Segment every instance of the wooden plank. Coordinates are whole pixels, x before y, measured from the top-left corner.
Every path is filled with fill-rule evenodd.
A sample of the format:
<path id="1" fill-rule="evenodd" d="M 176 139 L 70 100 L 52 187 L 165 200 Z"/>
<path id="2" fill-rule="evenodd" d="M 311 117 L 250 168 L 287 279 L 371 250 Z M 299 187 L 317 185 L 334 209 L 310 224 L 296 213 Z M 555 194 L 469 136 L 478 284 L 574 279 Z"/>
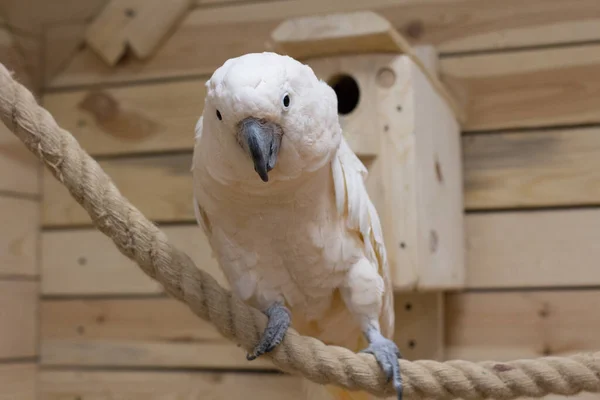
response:
<path id="1" fill-rule="evenodd" d="M 55 75 L 59 73 L 73 56 L 79 48 L 83 45 L 86 23 L 82 21 L 63 23 L 58 25 L 54 25 L 47 28 L 43 37 L 44 45 L 44 69 L 43 74 L 45 82 L 49 82 Z"/>
<path id="2" fill-rule="evenodd" d="M 0 11 L 5 17 L 10 26 L 24 32 L 32 34 L 42 34 L 46 26 L 53 24 L 59 24 L 64 22 L 83 21 L 87 21 L 97 14 L 106 4 L 108 0 L 54 0 L 50 2 L 46 0 L 9 0 L 0 5 Z"/>
<path id="3" fill-rule="evenodd" d="M 0 235 L 0 277 L 5 276 L 34 276 L 38 274 L 37 267 L 40 204 L 36 201 L 23 199 L 0 197 L 0 226 L 4 227 Z"/>
<path id="4" fill-rule="evenodd" d="M 244 369 L 275 369 L 268 361 L 248 362 L 242 349 L 222 337 L 214 327 L 195 316 L 185 305 L 169 297 L 136 299 L 105 299 L 43 300 L 41 306 L 41 363 L 46 366 L 145 367 L 177 368 Z M 423 358 L 443 359 L 442 296 L 437 294 L 412 294 L 396 296 L 397 331 L 395 338 L 406 358 L 413 359 Z"/>
<path id="5" fill-rule="evenodd" d="M 99 295 L 132 294 L 151 294 L 162 293 L 162 287 L 142 272 L 136 264 L 118 251 L 111 240 L 96 230 L 45 231 L 42 235 L 42 295 Z M 201 228 L 195 225 L 162 228 L 173 244 L 184 251 L 195 261 L 196 265 L 211 274 L 218 282 L 227 287 L 227 283 L 216 260 L 212 256 L 211 248 Z"/>
<path id="6" fill-rule="evenodd" d="M 597 127 L 596 128 L 575 129 L 496 134 L 471 136 L 463 138 L 466 207 L 471 210 L 480 209 L 589 205 L 600 205 L 600 186 L 589 184 L 600 178 L 599 158 L 600 148 L 600 131 Z"/>
<path id="7" fill-rule="evenodd" d="M 84 399 L 107 400 L 117 399 L 138 400 L 192 399 L 231 400 L 259 400 L 280 398 L 285 392 L 285 398 L 291 400 L 301 400 L 305 398 L 302 393 L 301 382 L 298 377 L 279 374 L 229 373 L 190 372 L 131 372 L 75 371 L 55 371 L 47 370 L 40 373 L 40 399 L 47 400 Z"/>
<path id="8" fill-rule="evenodd" d="M 44 98 L 44 105 L 63 128 L 71 132 L 83 147 L 92 155 L 117 154 L 151 151 L 192 150 L 194 141 L 194 127 L 202 112 L 206 90 L 203 79 L 191 81 L 97 90 L 88 90 L 46 94 Z"/>
<path id="9" fill-rule="evenodd" d="M 8 364 L 0 364 L 0 387 L 3 389 L 0 392 L 0 400 L 35 400 L 37 397 L 37 376 L 38 372 L 36 364 L 30 363 L 12 363 Z"/>
<path id="10" fill-rule="evenodd" d="M 33 357 L 37 355 L 37 332 L 38 286 L 37 282 L 27 281 L 0 281 L 0 322 L 1 329 L 0 332 L 0 359 L 11 359 Z"/>
<path id="11" fill-rule="evenodd" d="M 39 181 L 41 174 L 41 165 L 37 158 L 24 145 L 4 124 L 0 124 L 0 191 L 7 192 L 31 195 L 36 195 L 40 194 Z"/>
<path id="12" fill-rule="evenodd" d="M 595 222 L 600 219 L 600 210 L 574 210 L 467 214 L 465 219 L 467 244 L 467 287 L 474 288 L 562 287 L 600 285 L 600 273 L 596 261 L 600 257 L 595 238 L 600 236 L 600 229 Z M 42 293 L 46 295 L 88 295 L 155 294 L 161 292 L 160 287 L 144 274 L 116 249 L 110 240 L 97 231 L 89 230 L 46 231 L 42 233 Z M 163 228 L 170 240 L 192 257 L 197 264 L 226 285 L 217 263 L 209 255 L 209 246 L 205 237 L 199 234 L 195 225 Z"/>
<path id="13" fill-rule="evenodd" d="M 442 61 L 443 80 L 452 90 L 466 109 L 468 120 L 464 126 L 463 130 L 481 130 L 549 126 L 554 125 L 600 123 L 598 94 L 600 90 L 600 45 L 586 45 L 563 48 L 468 56 L 452 57 Z"/>
<path id="14" fill-rule="evenodd" d="M 599 128 L 576 129 L 493 134 L 462 137 L 465 191 L 465 206 L 468 210 L 585 205 L 600 205 L 600 187 L 588 184 L 591 180 L 600 179 L 597 155 L 600 151 L 600 137 Z M 151 219 L 159 221 L 194 221 L 191 199 L 190 154 L 179 154 L 128 159 L 107 160 L 99 162 L 126 196 Z M 43 225 L 60 225 L 89 224 L 89 217 L 60 184 L 45 171 L 43 219 Z"/>
<path id="15" fill-rule="evenodd" d="M 112 179 L 125 196 L 149 218 L 153 220 L 172 221 L 193 221 L 191 174 L 191 154 L 184 155 L 158 156 L 153 157 L 109 160 L 100 162 L 101 166 Z M 42 212 L 43 225 L 56 225 L 87 224 L 91 223 L 89 217 L 82 207 L 71 197 L 66 188 L 44 168 L 43 190 L 44 202 Z"/>
<path id="16" fill-rule="evenodd" d="M 514 212 L 471 214 L 466 217 L 467 245 L 467 286 L 471 288 L 501 288 L 571 286 L 600 285 L 600 270 L 597 265 L 600 254 L 595 238 L 600 237 L 600 228 L 597 223 L 600 218 L 600 210 L 567 210 L 535 212 Z"/>
<path id="17" fill-rule="evenodd" d="M 6 66 L 13 74 L 15 79 L 32 91 L 37 89 L 35 80 L 30 68 L 30 64 L 24 55 L 20 50 L 15 37 L 9 30 L 8 28 L 0 27 L 0 62 Z"/>
<path id="18" fill-rule="evenodd" d="M 600 348 L 600 339 L 596 333 L 600 325 L 600 317 L 598 313 L 590 312 L 590 307 L 600 301 L 600 290 L 574 290 L 566 291 L 501 292 L 456 294 L 448 295 L 446 301 L 446 359 L 463 359 L 472 361 L 487 360 L 507 361 L 512 359 L 540 357 L 546 355 L 567 355 L 579 352 L 596 351 Z"/>
<path id="19" fill-rule="evenodd" d="M 450 52 L 506 48 L 597 40 L 600 36 L 600 11 L 595 0 L 537 0 L 525 8 L 519 0 L 498 0 L 483 2 L 471 0 L 454 0 L 441 2 L 437 0 L 412 0 L 400 2 L 393 0 L 336 0 L 325 2 L 317 0 L 292 0 L 279 2 L 275 8 L 271 2 L 196 9 L 187 16 L 174 34 L 148 62 L 131 59 L 113 68 L 107 67 L 89 48 L 79 53 L 61 75 L 54 79 L 50 86 L 59 87 L 106 82 L 119 82 L 161 78 L 168 76 L 186 76 L 210 73 L 227 59 L 248 52 L 263 51 L 273 29 L 284 19 L 308 15 L 369 9 L 382 14 L 414 44 L 432 44 L 443 53 Z"/>

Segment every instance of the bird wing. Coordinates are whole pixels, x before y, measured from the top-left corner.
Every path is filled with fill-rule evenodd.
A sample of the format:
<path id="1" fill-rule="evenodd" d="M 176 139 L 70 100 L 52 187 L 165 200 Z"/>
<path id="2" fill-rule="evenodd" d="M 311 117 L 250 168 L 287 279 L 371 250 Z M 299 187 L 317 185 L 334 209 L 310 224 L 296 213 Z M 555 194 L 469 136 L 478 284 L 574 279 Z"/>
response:
<path id="1" fill-rule="evenodd" d="M 336 206 L 339 213 L 346 218 L 348 229 L 360 233 L 364 247 L 364 253 L 366 257 L 377 270 L 384 280 L 384 296 L 382 309 L 380 317 L 381 330 L 383 335 L 390 338 L 394 331 L 394 314 L 393 291 L 389 266 L 384 242 L 383 233 L 378 214 L 368 194 L 365 183 L 368 176 L 368 171 L 364 165 L 349 146 L 346 140 L 342 137 L 340 146 L 332 163 L 332 168 L 335 191 Z"/>

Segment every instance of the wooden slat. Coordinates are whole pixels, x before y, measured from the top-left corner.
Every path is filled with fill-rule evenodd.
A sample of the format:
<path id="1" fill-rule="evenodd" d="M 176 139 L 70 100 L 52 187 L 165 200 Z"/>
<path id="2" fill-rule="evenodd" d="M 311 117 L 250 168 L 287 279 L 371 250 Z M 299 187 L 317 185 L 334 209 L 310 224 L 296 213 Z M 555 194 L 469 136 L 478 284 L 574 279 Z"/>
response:
<path id="1" fill-rule="evenodd" d="M 467 287 L 472 288 L 558 287 L 600 285 L 600 269 L 597 262 L 600 257 L 600 249 L 597 245 L 596 238 L 600 237 L 600 209 L 573 210 L 471 214 L 466 217 L 467 245 Z"/>
<path id="2" fill-rule="evenodd" d="M 468 116 L 468 120 L 464 127 L 465 130 L 480 130 L 573 124 L 596 123 L 600 122 L 600 114 L 597 110 L 600 106 L 600 45 L 588 45 L 563 48 L 447 58 L 442 63 L 443 80 L 462 100 Z"/>
<path id="3" fill-rule="evenodd" d="M 0 327 L 0 360 L 33 357 L 37 355 L 37 332 L 38 286 L 37 282 L 25 281 L 0 281 Z"/>
<path id="4" fill-rule="evenodd" d="M 482 293 L 454 294 L 446 297 L 446 358 L 477 361 L 490 359 L 500 361 L 522 358 L 529 358 L 547 355 L 564 355 L 588 351 L 597 351 L 600 347 L 600 339 L 597 334 L 600 324 L 600 316 L 590 309 L 600 301 L 600 291 L 596 290 Z"/>
<path id="5" fill-rule="evenodd" d="M 497 288 L 575 286 L 600 285 L 600 272 L 596 261 L 600 256 L 596 241 L 600 234 L 596 221 L 600 220 L 600 210 L 578 210 L 469 214 L 465 217 L 467 245 L 467 288 Z M 97 231 L 89 230 L 45 231 L 42 235 L 42 293 L 46 295 L 74 295 L 85 296 L 94 295 L 153 294 L 161 292 L 161 288 L 115 248 L 110 240 Z M 162 228 L 171 241 L 192 257 L 198 266 L 206 270 L 226 286 L 226 282 L 215 260 L 211 257 L 208 242 L 195 225 Z"/>
<path id="6" fill-rule="evenodd" d="M 0 400 L 35 400 L 37 397 L 37 366 L 32 363 L 11 363 L 7 364 L 0 364 L 0 388 L 3 388 L 0 392 Z"/>
<path id="7" fill-rule="evenodd" d="M 600 46 L 578 46 L 578 47 L 450 58 L 441 60 L 441 69 L 444 79 L 467 109 L 468 120 L 462 128 L 467 131 L 571 124 L 600 123 L 600 105 L 597 100 L 600 89 Z M 61 125 L 75 134 L 92 154 L 112 154 L 169 149 L 191 148 L 193 128 L 202 110 L 205 93 L 204 84 L 206 76 L 186 82 L 147 85 L 105 90 L 101 92 L 84 90 L 65 93 L 48 94 L 45 98 L 45 104 Z M 168 75 L 172 72 L 162 71 Z"/>
<path id="8" fill-rule="evenodd" d="M 229 373 L 188 372 L 169 373 L 165 372 L 114 372 L 74 371 L 43 371 L 40 375 L 40 400 L 90 399 L 99 400 L 125 399 L 130 400 L 200 399 L 221 400 L 257 400 L 285 398 L 291 400 L 301 400 L 305 398 L 302 394 L 301 383 L 298 377 L 279 374 Z"/>
<path id="9" fill-rule="evenodd" d="M 145 63 L 135 60 L 129 60 L 113 69 L 107 66 L 89 49 L 78 54 L 71 64 L 50 84 L 54 87 L 90 84 L 100 82 L 119 82 L 170 76 L 185 76 L 210 73 L 228 58 L 247 52 L 263 51 L 273 29 L 286 18 L 322 13 L 342 12 L 369 9 L 380 13 L 414 43 L 433 44 L 442 52 L 449 52 L 505 48 L 596 40 L 600 37 L 600 13 L 595 0 L 538 0 L 524 8 L 519 0 L 497 0 L 484 2 L 469 0 L 456 0 L 441 2 L 437 0 L 414 0 L 399 2 L 392 0 L 336 0 L 327 2 L 316 0 L 292 0 L 279 2 L 276 7 L 271 2 L 198 9 L 190 13 L 172 36 L 150 61 Z"/>
<path id="10" fill-rule="evenodd" d="M 6 18 L 8 24 L 18 30 L 32 34 L 41 34 L 48 25 L 76 21 L 85 21 L 91 18 L 102 9 L 108 0 L 54 0 L 50 2 L 46 0 L 20 0 L 18 1 L 5 1 L 0 7 L 0 11 Z"/>
<path id="11" fill-rule="evenodd" d="M 588 183 L 600 178 L 598 161 L 600 152 L 600 133 L 598 128 L 511 133 L 468 136 L 463 138 L 463 153 L 465 192 L 465 207 L 470 210 L 527 207 L 540 207 L 600 204 L 600 187 Z M 189 170 L 191 163 L 191 154 L 180 154 L 129 159 L 104 160 L 100 163 L 126 196 L 150 218 L 159 221 L 193 221 L 191 174 Z M 45 171 L 43 225 L 56 225 L 89 224 L 89 217 L 60 184 Z"/>
<path id="12" fill-rule="evenodd" d="M 39 179 L 41 175 L 41 166 L 37 159 L 25 146 L 4 124 L 0 124 L 0 191 L 32 195 L 39 195 Z"/>
<path id="13" fill-rule="evenodd" d="M 42 236 L 42 295 L 94 295 L 129 294 L 153 294 L 162 292 L 162 287 L 142 272 L 136 264 L 118 251 L 111 240 L 96 230 L 45 231 Z M 212 275 L 222 285 L 227 286 L 226 280 L 220 270 L 217 261 L 213 257 L 209 244 L 201 228 L 195 225 L 188 226 L 166 227 L 162 229 L 173 244 L 190 255 L 198 266 Z"/>
<path id="14" fill-rule="evenodd" d="M 600 129 L 596 128 L 481 135 L 465 137 L 463 143 L 465 178 L 465 200 L 467 209 L 482 209 L 590 205 L 600 205 L 600 186 L 589 183 L 600 179 Z"/>
<path id="15" fill-rule="evenodd" d="M 184 305 L 173 299 L 165 297 L 152 299 L 77 300 L 43 300 L 41 307 L 41 363 L 46 366 L 157 367 L 167 368 L 176 367 L 222 369 L 275 369 L 267 360 L 247 361 L 243 350 L 222 337 L 213 326 L 199 319 Z M 442 304 L 438 295 L 413 294 L 396 297 L 397 319 L 396 339 L 405 357 L 411 359 L 422 358 L 439 359 L 443 358 L 442 345 L 443 331 L 441 323 Z"/>
<path id="16" fill-rule="evenodd" d="M 160 151 L 192 149 L 194 141 L 194 127 L 202 112 L 206 90 L 203 78 L 192 81 L 107 89 L 47 94 L 44 98 L 44 105 L 62 127 L 72 133 L 84 148 L 91 154 L 117 154 L 150 151 Z"/>
<path id="17" fill-rule="evenodd" d="M 40 202 L 31 200 L 4 197 L 0 197 L 0 225 L 2 228 L 0 235 L 0 277 L 5 276 L 32 276 L 37 275 L 38 235 L 39 235 L 39 212 Z"/>
<path id="18" fill-rule="evenodd" d="M 194 221 L 192 204 L 191 177 L 191 154 L 183 155 L 161 156 L 154 157 L 110 160 L 101 162 L 101 166 L 112 179 L 125 196 L 149 218 L 153 220 L 172 221 Z M 43 183 L 44 189 L 43 222 L 47 225 L 89 224 L 90 220 L 88 215 L 70 195 L 65 187 L 60 183 L 45 169 Z"/>

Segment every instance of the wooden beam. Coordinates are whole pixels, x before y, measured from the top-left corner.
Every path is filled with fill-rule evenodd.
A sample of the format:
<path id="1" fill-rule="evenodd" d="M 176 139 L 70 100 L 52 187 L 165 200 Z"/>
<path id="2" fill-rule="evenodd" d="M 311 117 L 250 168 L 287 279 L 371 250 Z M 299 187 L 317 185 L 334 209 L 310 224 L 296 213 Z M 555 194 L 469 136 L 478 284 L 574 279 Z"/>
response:
<path id="1" fill-rule="evenodd" d="M 161 0 L 111 0 L 97 17 L 87 28 L 85 39 L 88 46 L 110 66 L 114 66 L 121 58 L 129 47 L 138 58 L 145 59 L 150 56 L 188 10 L 192 4 L 192 0 L 171 0 L 168 4 Z"/>
<path id="2" fill-rule="evenodd" d="M 447 296 L 446 303 L 447 330 L 446 335 L 446 358 L 474 361 L 492 360 L 503 361 L 522 358 L 533 358 L 548 355 L 562 356 L 580 352 L 595 351 L 600 347 L 600 339 L 596 333 L 600 324 L 600 318 L 597 313 L 590 313 L 590 307 L 600 301 L 600 290 L 573 290 L 571 291 L 548 291 L 452 294 Z"/>
<path id="3" fill-rule="evenodd" d="M 137 265 L 119 252 L 115 247 L 112 241 L 96 230 L 60 230 L 42 233 L 42 240 L 42 295 L 66 295 L 71 296 L 137 294 L 157 294 L 163 292 L 162 287 L 142 272 Z M 228 286 L 203 232 L 195 224 L 187 226 L 166 227 L 162 228 L 170 241 L 188 254 L 197 263 L 198 267 L 208 272 L 224 286 Z"/>
<path id="4" fill-rule="evenodd" d="M 600 179 L 597 154 L 600 150 L 600 138 L 597 128 L 586 128 L 530 132 L 510 133 L 470 136 L 463 138 L 464 185 L 465 207 L 469 210 L 592 205 L 600 205 L 600 188 L 589 184 L 590 179 Z M 126 159 L 103 160 L 99 163 L 115 181 L 124 194 L 151 219 L 158 221 L 193 221 L 190 178 L 191 153 Z M 89 218 L 83 209 L 73 200 L 64 187 L 45 171 L 44 187 L 43 226 L 66 226 L 90 223 Z"/>
<path id="5" fill-rule="evenodd" d="M 41 363 L 45 366 L 137 367 L 277 370 L 268 360 L 247 361 L 244 351 L 222 337 L 213 326 L 198 318 L 184 305 L 171 298 L 166 297 L 151 299 L 135 299 L 43 300 L 41 307 Z M 442 296 L 438 294 L 409 294 L 396 297 L 397 319 L 397 330 L 395 338 L 407 359 L 439 359 L 443 358 Z"/>
<path id="6" fill-rule="evenodd" d="M 14 280 L 16 281 L 0 281 L 0 302 L 3 306 L 0 312 L 0 324 L 3 328 L 0 331 L 0 361 L 3 359 L 14 359 L 31 358 L 37 356 L 38 352 L 37 341 L 37 332 L 38 324 L 37 320 L 38 300 L 38 282 Z"/>
<path id="7" fill-rule="evenodd" d="M 467 246 L 467 288 L 510 288 L 596 286 L 600 285 L 600 270 L 597 266 L 597 261 L 600 257 L 600 249 L 596 244 L 595 238 L 600 237 L 600 226 L 596 223 L 600 218 L 600 209 L 578 210 L 527 211 L 473 214 L 466 216 Z"/>
<path id="8" fill-rule="evenodd" d="M 31 277 L 39 275 L 37 269 L 40 202 L 31 200 L 15 198 L 0 197 L 0 226 L 3 227 L 0 236 L 0 277 L 5 276 L 27 276 Z"/>
<path id="9" fill-rule="evenodd" d="M 36 196 L 40 194 L 41 163 L 9 129 L 4 124 L 0 124 L 0 192 L 7 192 L 30 196 Z"/>
<path id="10" fill-rule="evenodd" d="M 334 0 L 330 1 L 308 0 L 278 1 L 276 6 L 271 2 L 196 9 L 185 18 L 176 31 L 151 59 L 145 62 L 134 59 L 128 60 L 113 69 L 109 67 L 90 49 L 81 52 L 51 84 L 52 87 L 95 84 L 102 82 L 126 82 L 177 76 L 179 77 L 211 73 L 227 59 L 244 53 L 265 50 L 272 31 L 286 18 L 337 12 L 349 12 L 368 9 L 383 15 L 413 44 L 434 45 L 441 53 L 508 48 L 562 43 L 594 41 L 600 38 L 600 17 L 596 0 L 583 0 L 575 2 L 568 0 L 536 0 L 527 7 L 523 7 L 520 0 L 496 0 L 483 3 L 469 0 L 454 0 L 442 2 L 435 0 L 412 0 L 400 2 L 389 0 Z"/>
<path id="11" fill-rule="evenodd" d="M 135 372 L 131 371 L 118 372 L 114 371 L 84 371 L 74 370 L 59 371 L 45 370 L 40 375 L 40 395 L 43 400 L 87 399 L 94 398 L 101 400 L 107 399 L 150 400 L 205 398 L 213 400 L 259 400 L 280 398 L 284 393 L 287 400 L 301 400 L 305 398 L 302 391 L 300 378 L 286 375 L 272 374 L 200 372 L 179 372 L 175 373 L 150 371 Z"/>
<path id="12" fill-rule="evenodd" d="M 37 392 L 38 372 L 37 365 L 33 363 L 9 363 L 5 364 L 0 364 L 0 386 L 2 390 L 0 397 L 1 400 L 32 400 L 37 398 Z"/>
<path id="13" fill-rule="evenodd" d="M 600 144 L 598 127 L 584 129 L 572 129 L 468 136 L 463 139 L 466 207 L 471 210 L 482 209 L 567 206 L 596 205 L 600 204 L 600 188 L 589 183 L 600 177 L 599 161 Z"/>
<path id="14" fill-rule="evenodd" d="M 595 262 L 600 256 L 595 240 L 600 234 L 600 229 L 595 222 L 600 218 L 600 210 L 577 210 L 467 214 L 465 219 L 467 244 L 466 255 L 467 277 L 467 288 L 491 288 L 564 287 L 600 285 L 600 272 Z M 140 295 L 162 293 L 162 289 L 116 249 L 110 240 L 94 229 L 46 231 L 42 233 L 42 294 L 54 296 Z M 196 224 L 163 228 L 170 240 L 192 257 L 199 267 L 209 272 L 223 285 L 227 286 L 216 260 L 212 257 L 208 243 Z"/>

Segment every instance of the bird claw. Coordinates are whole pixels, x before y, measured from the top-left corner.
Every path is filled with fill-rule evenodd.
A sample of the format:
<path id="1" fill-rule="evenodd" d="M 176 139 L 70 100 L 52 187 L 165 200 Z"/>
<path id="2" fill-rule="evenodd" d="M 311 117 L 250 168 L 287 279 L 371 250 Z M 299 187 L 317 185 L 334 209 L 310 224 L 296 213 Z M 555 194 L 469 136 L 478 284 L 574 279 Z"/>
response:
<path id="1" fill-rule="evenodd" d="M 366 348 L 360 351 L 362 353 L 368 353 L 374 355 L 378 363 L 384 372 L 387 378 L 387 382 L 393 381 L 393 385 L 397 393 L 397 399 L 402 400 L 403 388 L 401 375 L 400 371 L 399 360 L 402 357 L 396 344 L 392 341 L 380 335 L 378 335 L 375 340 L 371 341 L 370 345 Z"/>
<path id="2" fill-rule="evenodd" d="M 268 317 L 267 325 L 258 343 L 255 347 L 252 353 L 246 355 L 247 360 L 251 361 L 275 349 L 282 341 L 291 323 L 290 312 L 280 303 L 276 303 L 267 309 L 265 313 Z"/>

